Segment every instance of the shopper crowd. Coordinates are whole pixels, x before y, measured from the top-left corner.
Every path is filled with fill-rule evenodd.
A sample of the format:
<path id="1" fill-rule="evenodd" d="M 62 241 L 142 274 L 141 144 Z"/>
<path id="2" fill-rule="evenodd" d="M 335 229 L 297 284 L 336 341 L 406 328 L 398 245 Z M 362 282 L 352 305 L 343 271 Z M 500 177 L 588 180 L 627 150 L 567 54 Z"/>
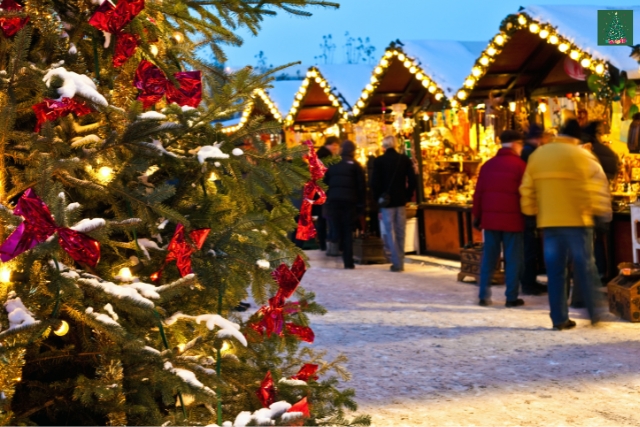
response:
<path id="1" fill-rule="evenodd" d="M 515 307 L 525 304 L 518 296 L 521 282 L 523 293 L 538 295 L 544 292 L 543 286 L 536 282 L 538 241 L 537 230 L 542 234 L 543 257 L 548 279 L 550 314 L 554 329 L 570 329 L 577 324 L 568 317 L 569 271 L 573 278 L 572 306 L 586 307 L 593 324 L 598 323 L 597 302 L 597 288 L 601 283 L 594 253 L 594 233 L 606 234 L 612 215 L 609 181 L 617 175 L 619 165 L 617 155 L 601 140 L 605 130 L 601 122 L 591 122 L 582 127 L 577 119 L 568 119 L 558 135 L 547 141 L 539 128 L 532 126 L 526 139 L 516 131 L 507 130 L 500 136 L 502 147 L 494 158 L 486 162 L 481 169 L 474 197 L 473 215 L 476 227 L 483 230 L 484 242 L 480 281 L 479 304 L 483 306 L 491 305 L 490 284 L 502 251 L 505 263 L 506 307 Z"/>

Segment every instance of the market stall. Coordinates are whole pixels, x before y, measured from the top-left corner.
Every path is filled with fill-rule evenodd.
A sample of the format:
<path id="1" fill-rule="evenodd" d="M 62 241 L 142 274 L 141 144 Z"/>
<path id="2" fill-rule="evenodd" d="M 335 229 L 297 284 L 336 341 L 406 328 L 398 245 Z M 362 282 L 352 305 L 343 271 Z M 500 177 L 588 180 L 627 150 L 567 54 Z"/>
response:
<path id="1" fill-rule="evenodd" d="M 597 39 L 598 11 L 614 8 L 588 6 L 530 6 L 506 17 L 501 24 L 500 31 L 489 43 L 478 57 L 465 80 L 457 89 L 453 106 L 464 106 L 478 111 L 478 141 L 494 138 L 501 130 L 509 128 L 526 131 L 530 123 L 536 123 L 548 130 L 557 130 L 564 117 L 575 115 L 585 123 L 590 120 L 603 120 L 610 131 L 609 138 L 615 151 L 626 138 L 630 114 L 637 110 L 638 100 L 633 80 L 638 78 L 638 63 L 630 57 L 631 47 L 610 45 L 600 46 Z M 618 213 L 614 216 L 613 235 L 608 248 L 609 264 L 631 259 L 630 235 L 630 221 L 625 204 L 636 198 L 640 180 L 640 161 L 627 156 L 623 161 L 622 175 L 611 184 Z M 640 8 L 634 7 L 634 11 L 640 14 Z M 634 169 L 639 182 L 634 181 Z"/>
<path id="2" fill-rule="evenodd" d="M 472 155 L 469 159 L 447 157 L 451 150 L 428 150 L 424 143 L 428 138 L 429 132 L 444 134 L 448 127 L 456 132 L 462 131 L 467 137 L 460 139 L 460 144 L 468 146 L 468 131 L 464 129 L 467 118 L 458 121 L 457 113 L 448 109 L 448 99 L 456 95 L 452 89 L 463 82 L 467 72 L 484 46 L 482 42 L 403 40 L 392 43 L 385 52 L 353 110 L 355 140 L 362 149 L 361 154 L 363 163 L 369 157 L 380 154 L 380 142 L 385 135 L 396 135 L 404 144 L 406 152 L 413 160 L 420 180 L 418 187 L 416 217 L 408 220 L 406 240 L 411 244 L 405 250 L 451 258 L 458 258 L 460 248 L 470 240 L 473 233 L 469 219 L 470 211 L 466 197 L 443 200 L 432 197 L 433 183 L 437 180 L 436 188 L 456 178 L 456 174 L 468 169 L 471 176 L 479 164 Z M 441 148 L 444 138 L 440 138 L 438 143 Z M 457 145 L 457 140 L 450 138 L 451 142 Z"/>

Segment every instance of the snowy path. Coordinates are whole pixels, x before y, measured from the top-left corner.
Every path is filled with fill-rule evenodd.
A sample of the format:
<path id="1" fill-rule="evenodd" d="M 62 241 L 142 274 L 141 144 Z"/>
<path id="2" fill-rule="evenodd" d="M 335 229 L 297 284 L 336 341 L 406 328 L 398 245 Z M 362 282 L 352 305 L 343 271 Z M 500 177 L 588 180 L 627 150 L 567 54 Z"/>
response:
<path id="1" fill-rule="evenodd" d="M 356 270 L 343 270 L 340 259 L 326 257 L 317 251 L 308 251 L 312 267 L 303 279 L 303 286 L 317 294 L 317 301 L 330 310 L 327 315 L 314 317 L 311 322 L 316 335 L 315 348 L 327 348 L 330 354 L 345 353 L 349 358 L 348 368 L 354 377 L 347 385 L 356 389 L 360 412 L 372 415 L 374 425 L 475 426 L 640 426 L 640 325 L 611 320 L 595 328 L 590 325 L 583 310 L 572 310 L 571 317 L 579 323 L 576 329 L 562 332 L 550 330 L 547 297 L 524 297 L 526 304 L 524 308 L 508 309 L 504 307 L 504 287 L 493 287 L 494 306 L 486 308 L 475 305 L 477 288 L 473 285 L 455 282 L 455 272 L 437 267 L 407 264 L 405 273 L 400 274 L 388 272 L 388 265 L 358 266 Z"/>

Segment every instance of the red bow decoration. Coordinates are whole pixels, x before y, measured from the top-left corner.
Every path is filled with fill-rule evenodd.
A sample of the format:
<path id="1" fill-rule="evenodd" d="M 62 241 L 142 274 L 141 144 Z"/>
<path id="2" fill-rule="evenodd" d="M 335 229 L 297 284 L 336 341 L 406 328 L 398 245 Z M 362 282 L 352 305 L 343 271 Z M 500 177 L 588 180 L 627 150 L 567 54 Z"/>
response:
<path id="1" fill-rule="evenodd" d="M 110 33 L 118 33 L 140 13 L 144 8 L 144 0 L 119 0 L 115 6 L 110 0 L 105 0 L 96 10 L 90 19 L 89 24 L 100 30 Z"/>
<path id="2" fill-rule="evenodd" d="M 35 132 L 39 132 L 43 124 L 48 121 L 52 121 L 72 113 L 79 117 L 90 114 L 93 110 L 83 102 L 76 101 L 76 99 L 64 97 L 61 101 L 50 99 L 45 99 L 41 102 L 32 106 L 32 110 L 36 113 L 37 122 Z"/>
<path id="3" fill-rule="evenodd" d="M 302 426 L 304 423 L 304 418 L 308 418 L 311 417 L 308 403 L 306 397 L 300 400 L 300 401 L 293 405 L 291 407 L 287 412 L 288 413 L 298 412 L 303 414 L 303 418 L 293 422 L 292 426 Z"/>
<path id="4" fill-rule="evenodd" d="M 299 255 L 290 268 L 285 264 L 282 264 L 272 272 L 272 276 L 279 285 L 279 288 L 275 296 L 269 299 L 269 305 L 261 307 L 256 314 L 263 316 L 258 322 L 250 324 L 250 327 L 259 333 L 268 335 L 275 334 L 282 336 L 285 329 L 289 334 L 298 336 L 301 340 L 312 343 L 314 339 L 314 334 L 310 328 L 296 325 L 292 323 L 285 323 L 284 314 L 291 314 L 299 311 L 299 303 L 286 303 L 286 300 L 291 297 L 297 288 L 306 270 L 304 261 Z"/>
<path id="5" fill-rule="evenodd" d="M 121 33 L 117 35 L 117 36 L 113 58 L 112 62 L 114 67 L 121 67 L 130 57 L 134 55 L 135 51 L 138 46 L 139 42 L 139 37 L 134 34 L 125 33 Z"/>
<path id="6" fill-rule="evenodd" d="M 269 370 L 261 383 L 259 390 L 256 393 L 264 408 L 268 407 L 275 402 L 276 392 L 274 383 L 271 374 Z"/>
<path id="7" fill-rule="evenodd" d="M 317 183 L 318 180 L 322 179 L 327 169 L 317 155 L 314 149 L 313 142 L 309 140 L 303 143 L 309 147 L 309 153 L 303 157 L 308 160 L 311 178 L 305 185 L 303 189 L 302 202 L 300 210 L 296 239 L 305 241 L 316 237 L 317 232 L 313 224 L 312 215 L 312 206 L 325 204 L 326 198 L 326 194 Z M 316 200 L 316 194 L 318 197 Z"/>
<path id="8" fill-rule="evenodd" d="M 0 17 L 0 27 L 5 37 L 11 37 L 17 33 L 21 29 L 29 22 L 29 15 L 23 18 L 13 16 L 15 17 Z M 5 12 L 19 12 L 22 10 L 22 6 L 13 0 L 3 0 L 0 4 L 0 9 Z"/>
<path id="9" fill-rule="evenodd" d="M 292 376 L 291 379 L 294 380 L 309 381 L 309 379 L 317 380 L 318 376 L 315 375 L 318 370 L 318 364 L 305 364 L 299 371 L 296 375 Z"/>
<path id="10" fill-rule="evenodd" d="M 134 82 L 134 86 L 142 92 L 138 95 L 138 100 L 142 101 L 144 108 L 148 108 L 157 102 L 165 95 L 168 103 L 176 103 L 181 106 L 190 106 L 196 108 L 202 100 L 202 92 L 201 71 L 178 72 L 173 75 L 179 84 L 178 88 L 169 80 L 159 68 L 147 60 L 142 60 L 136 71 Z"/>
<path id="11" fill-rule="evenodd" d="M 24 220 L 0 247 L 0 260 L 6 262 L 31 249 L 57 232 L 60 246 L 77 262 L 86 264 L 92 267 L 96 266 L 100 257 L 100 245 L 98 241 L 80 232 L 67 228 L 57 226 L 47 206 L 35 193 L 34 189 L 28 189 L 19 199 L 13 212 L 14 214 L 23 216 Z"/>
<path id="12" fill-rule="evenodd" d="M 183 224 L 178 224 L 174 234 L 168 246 L 168 254 L 160 270 L 154 273 L 150 276 L 153 281 L 159 281 L 163 270 L 170 261 L 175 261 L 181 276 L 182 277 L 192 273 L 191 264 L 191 255 L 196 251 L 201 249 L 210 231 L 210 228 L 197 229 L 190 232 L 189 235 L 194 244 L 187 242 L 185 235 L 185 230 Z"/>

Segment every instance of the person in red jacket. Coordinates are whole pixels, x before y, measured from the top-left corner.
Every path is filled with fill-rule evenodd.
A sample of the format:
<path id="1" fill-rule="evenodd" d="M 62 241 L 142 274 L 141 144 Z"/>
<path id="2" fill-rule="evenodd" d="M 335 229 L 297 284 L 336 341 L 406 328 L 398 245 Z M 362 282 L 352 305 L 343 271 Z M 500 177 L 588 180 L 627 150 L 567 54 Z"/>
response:
<path id="1" fill-rule="evenodd" d="M 493 275 L 499 259 L 502 245 L 505 259 L 506 291 L 506 307 L 515 307 L 524 305 L 524 301 L 518 298 L 520 276 L 523 263 L 523 234 L 525 226 L 524 217 L 521 212 L 519 188 L 527 165 L 520 157 L 523 146 L 523 136 L 518 132 L 506 129 L 500 136 L 502 147 L 494 157 L 486 162 L 481 168 L 473 199 L 474 227 L 484 230 L 484 242 L 480 276 L 479 306 L 487 306 L 491 304 L 491 294 L 490 287 Z"/>

